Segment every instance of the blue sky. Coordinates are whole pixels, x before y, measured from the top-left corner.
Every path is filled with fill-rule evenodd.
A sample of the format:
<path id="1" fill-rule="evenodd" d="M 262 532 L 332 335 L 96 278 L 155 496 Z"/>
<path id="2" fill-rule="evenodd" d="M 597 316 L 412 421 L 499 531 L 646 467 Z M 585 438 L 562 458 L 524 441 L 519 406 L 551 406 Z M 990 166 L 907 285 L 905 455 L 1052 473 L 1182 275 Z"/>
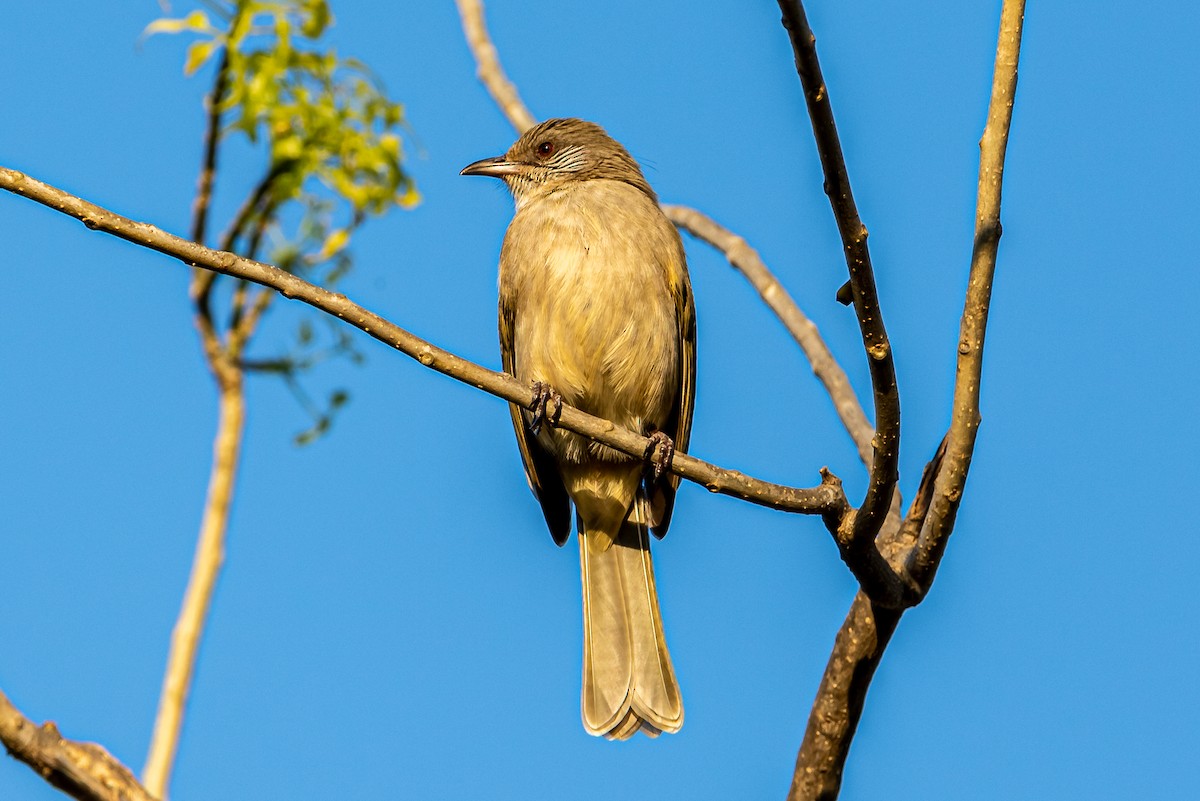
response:
<path id="1" fill-rule="evenodd" d="M 352 396 L 329 437 L 300 449 L 290 439 L 309 422 L 280 383 L 252 379 L 246 448 L 223 575 L 204 646 L 173 788 L 173 798 L 609 798 L 615 793 L 672 799 L 782 798 L 814 691 L 855 586 L 819 521 L 771 512 L 686 486 L 655 562 L 667 630 L 688 713 L 680 735 L 617 745 L 588 737 L 579 725 L 580 606 L 575 543 L 556 549 L 526 488 L 503 403 L 426 370 L 362 336 L 366 365 L 328 364 L 307 380 L 315 395 L 345 386 Z M 873 686 L 842 788 L 845 799 L 1188 798 L 1196 783 L 1199 538 L 1194 512 L 1195 338 L 1188 325 L 1200 287 L 1194 252 L 1197 209 L 1195 8 L 1184 3 L 1030 3 L 1005 187 L 1004 228 L 984 373 L 981 436 L 957 529 L 929 600 L 904 618 Z M 0 687 L 32 719 L 55 719 L 67 736 L 101 742 L 137 771 L 145 757 L 169 635 L 189 569 L 209 464 L 216 403 L 188 316 L 185 269 L 14 196 L 0 197 L 5 294 L 0 322 L 0 565 Z M 852 314 L 832 300 L 845 272 L 788 46 L 774 3 L 568 2 L 538 6 L 494 1 L 488 19 L 507 70 L 538 117 L 579 115 L 602 123 L 638 157 L 663 200 L 695 206 L 746 237 L 814 318 L 864 398 L 869 384 Z M 812 3 L 809 9 L 862 216 L 867 225 L 903 398 L 902 486 L 909 495 L 948 421 L 956 336 L 971 242 L 978 148 L 990 81 L 999 3 Z M 495 261 L 512 206 L 500 186 L 457 176 L 462 165 L 506 150 L 514 134 L 478 84 L 452 3 L 335 3 L 334 44 L 369 63 L 408 110 L 421 206 L 371 222 L 355 241 L 356 269 L 342 287 L 357 302 L 462 355 L 496 368 Z M 15 5 L 5 13 L 0 161 L 122 213 L 186 234 L 209 74 L 182 77 L 183 40 L 162 36 L 134 46 L 157 3 L 69 3 Z M 687 241 L 701 333 L 693 454 L 774 481 L 811 486 L 823 464 L 842 476 L 853 499 L 865 485 L 854 451 L 797 349 L 743 281 L 707 246 Z M 227 159 L 216 215 L 227 216 L 260 167 L 251 153 Z M 23 765 L 0 763 L 0 799 L 59 798 Z M 263 356 L 286 344 L 302 310 L 280 303 L 257 342 Z"/>

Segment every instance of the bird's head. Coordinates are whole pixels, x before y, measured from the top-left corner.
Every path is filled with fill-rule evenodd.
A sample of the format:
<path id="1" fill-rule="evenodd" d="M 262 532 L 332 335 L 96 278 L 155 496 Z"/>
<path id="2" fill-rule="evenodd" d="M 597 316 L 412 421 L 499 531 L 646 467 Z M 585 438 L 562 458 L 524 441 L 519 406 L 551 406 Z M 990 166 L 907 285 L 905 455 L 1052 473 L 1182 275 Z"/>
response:
<path id="1" fill-rule="evenodd" d="M 638 165 L 622 145 L 608 135 L 599 125 L 578 119 L 566 118 L 548 120 L 529 129 L 510 148 L 505 155 L 473 162 L 461 171 L 461 175 L 480 175 L 500 178 L 505 182 L 519 204 L 534 198 L 560 189 L 573 182 L 603 179 L 621 181 L 637 188 L 657 202 L 656 195 L 646 181 Z"/>

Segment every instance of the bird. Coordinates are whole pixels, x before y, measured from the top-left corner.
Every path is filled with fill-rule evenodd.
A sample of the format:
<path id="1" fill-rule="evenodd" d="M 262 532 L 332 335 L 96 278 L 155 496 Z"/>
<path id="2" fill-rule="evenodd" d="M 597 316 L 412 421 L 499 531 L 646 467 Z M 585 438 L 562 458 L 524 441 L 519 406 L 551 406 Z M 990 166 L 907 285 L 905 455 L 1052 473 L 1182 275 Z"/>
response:
<path id="1" fill-rule="evenodd" d="M 515 211 L 501 247 L 498 284 L 500 348 L 504 370 L 533 387 L 535 401 L 530 407 L 509 406 L 526 476 L 555 542 L 561 547 L 569 537 L 572 507 L 579 541 L 583 603 L 583 669 L 581 713 L 587 733 L 623 741 L 640 731 L 651 737 L 680 731 L 684 705 L 665 638 L 650 552 L 649 532 L 661 539 L 670 524 L 679 478 L 666 470 L 675 451 L 687 452 L 693 415 L 696 368 L 695 306 L 681 237 L 659 207 L 657 196 L 630 153 L 599 125 L 575 118 L 550 119 L 525 131 L 503 156 L 475 161 L 460 174 L 501 178 L 513 195 Z M 553 425 L 564 403 L 652 438 L 645 459 L 641 460 Z"/>

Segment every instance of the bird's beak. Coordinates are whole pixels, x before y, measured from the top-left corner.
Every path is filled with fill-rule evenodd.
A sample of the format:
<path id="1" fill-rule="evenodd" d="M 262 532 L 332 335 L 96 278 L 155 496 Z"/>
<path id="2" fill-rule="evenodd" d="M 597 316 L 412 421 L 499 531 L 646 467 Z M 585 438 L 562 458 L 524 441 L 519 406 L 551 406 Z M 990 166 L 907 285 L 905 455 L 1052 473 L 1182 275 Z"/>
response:
<path id="1" fill-rule="evenodd" d="M 516 162 L 507 161 L 504 155 L 477 161 L 469 165 L 461 170 L 460 175 L 477 175 L 500 178 L 520 172 L 524 165 Z"/>

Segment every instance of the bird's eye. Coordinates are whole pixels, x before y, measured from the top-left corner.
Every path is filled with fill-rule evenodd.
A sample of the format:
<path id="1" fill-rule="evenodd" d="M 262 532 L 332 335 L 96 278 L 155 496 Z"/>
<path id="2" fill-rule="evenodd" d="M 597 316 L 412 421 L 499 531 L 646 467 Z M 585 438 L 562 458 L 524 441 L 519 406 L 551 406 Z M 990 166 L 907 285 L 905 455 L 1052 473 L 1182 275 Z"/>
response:
<path id="1" fill-rule="evenodd" d="M 549 157 L 554 153 L 555 149 L 554 143 L 550 141 L 544 141 L 538 145 L 536 150 L 539 156 L 544 157 Z"/>

